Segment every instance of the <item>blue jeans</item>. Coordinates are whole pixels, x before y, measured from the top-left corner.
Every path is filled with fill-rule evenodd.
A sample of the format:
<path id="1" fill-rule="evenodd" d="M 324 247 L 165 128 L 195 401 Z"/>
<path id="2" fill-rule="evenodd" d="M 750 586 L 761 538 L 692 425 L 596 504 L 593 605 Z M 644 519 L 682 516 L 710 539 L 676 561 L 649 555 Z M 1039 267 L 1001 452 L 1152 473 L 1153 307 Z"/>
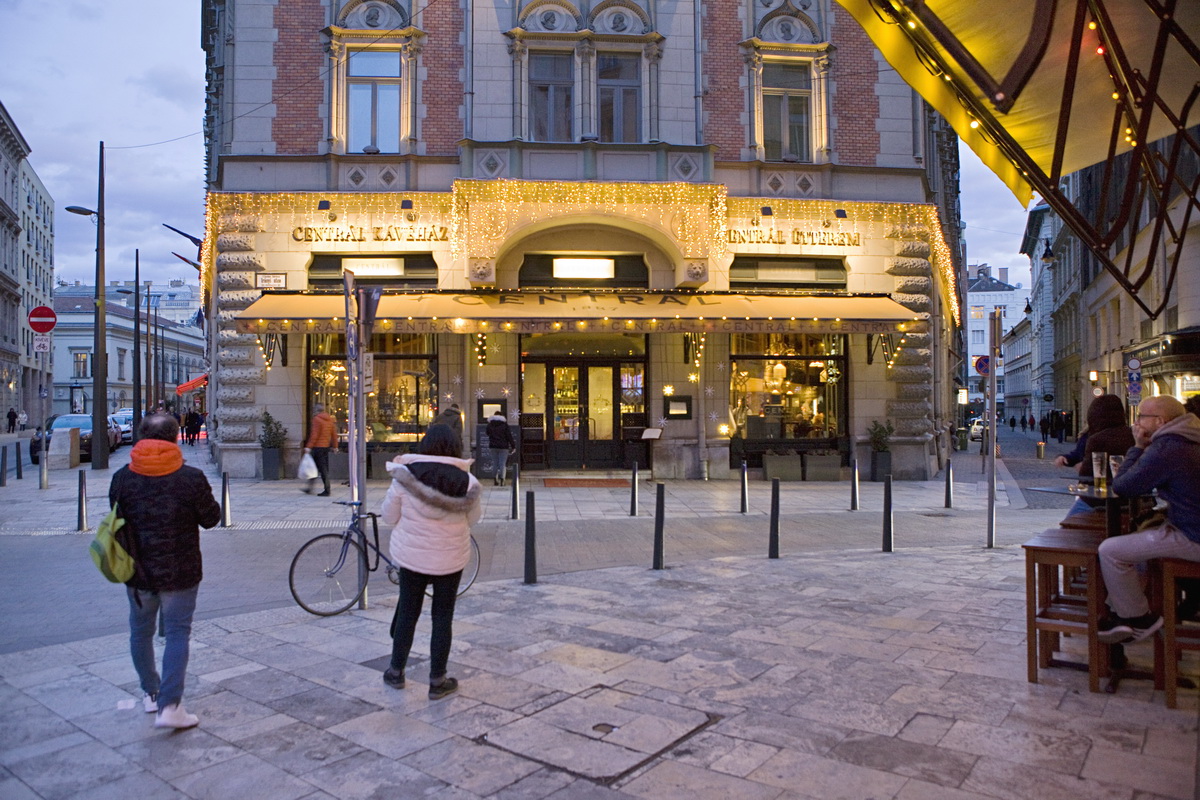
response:
<path id="1" fill-rule="evenodd" d="M 156 695 L 159 709 L 180 703 L 182 698 L 189 655 L 189 644 L 192 621 L 199 585 L 186 590 L 167 592 L 127 589 L 130 606 L 130 646 L 133 663 L 139 677 L 142 690 L 147 694 Z M 163 656 L 163 667 L 161 681 L 156 666 L 153 639 L 160 608 L 166 641 Z"/>
<path id="2" fill-rule="evenodd" d="M 506 473 L 506 469 L 509 452 L 508 448 L 493 448 L 492 453 L 495 459 L 496 469 L 494 475 L 495 479 L 500 480 L 504 480 Z"/>

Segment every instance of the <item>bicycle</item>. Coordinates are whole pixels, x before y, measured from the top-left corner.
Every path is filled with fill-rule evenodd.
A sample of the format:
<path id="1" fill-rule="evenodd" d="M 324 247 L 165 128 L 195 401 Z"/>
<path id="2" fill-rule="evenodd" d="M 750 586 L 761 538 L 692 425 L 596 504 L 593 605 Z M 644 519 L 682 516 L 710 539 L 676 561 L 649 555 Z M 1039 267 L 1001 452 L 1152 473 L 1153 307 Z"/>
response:
<path id="1" fill-rule="evenodd" d="M 289 586 L 293 597 L 301 608 L 317 616 L 333 616 L 344 612 L 353 606 L 365 592 L 370 573 L 378 570 L 382 560 L 388 579 L 399 586 L 399 569 L 381 549 L 379 543 L 378 516 L 374 513 L 360 511 L 361 501 L 334 501 L 350 508 L 350 522 L 342 532 L 321 534 L 306 542 L 293 557 L 289 572 Z M 471 536 L 470 556 L 458 588 L 459 596 L 469 589 L 477 577 L 480 560 L 478 542 Z M 369 517 L 374 536 L 372 541 L 361 523 Z M 375 553 L 374 563 L 370 564 L 368 550 Z"/>

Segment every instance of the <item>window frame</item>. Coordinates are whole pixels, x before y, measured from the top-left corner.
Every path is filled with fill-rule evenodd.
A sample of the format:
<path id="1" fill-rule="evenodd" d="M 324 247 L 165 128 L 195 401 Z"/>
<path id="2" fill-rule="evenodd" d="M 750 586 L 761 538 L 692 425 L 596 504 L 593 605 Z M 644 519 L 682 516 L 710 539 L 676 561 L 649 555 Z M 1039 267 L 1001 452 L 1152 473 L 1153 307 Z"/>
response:
<path id="1" fill-rule="evenodd" d="M 417 153 L 419 149 L 419 117 L 418 113 L 419 57 L 425 34 L 415 27 L 409 26 L 401 29 L 360 31 L 337 27 L 327 28 L 332 65 L 329 81 L 329 138 L 321 150 L 342 155 L 365 157 L 404 155 Z M 379 152 L 350 149 L 351 124 L 351 87 L 364 85 L 398 85 L 398 145 L 395 151 L 380 148 Z M 398 77 L 350 75 L 352 54 L 363 52 L 397 52 L 400 60 Z M 377 147 L 377 128 L 373 120 L 370 147 Z M 372 93 L 372 109 L 378 106 L 378 91 Z"/>
<path id="2" fill-rule="evenodd" d="M 352 153 L 377 153 L 395 154 L 401 151 L 401 139 L 403 96 L 405 72 L 402 52 L 393 48 L 370 48 L 354 47 L 347 50 L 346 87 L 346 122 L 345 137 L 347 152 Z M 383 54 L 392 54 L 395 58 L 396 75 L 354 75 L 354 56 L 361 54 Z M 354 148 L 356 112 L 356 87 L 366 87 L 370 89 L 368 113 L 370 117 L 368 143 L 364 148 Z M 388 110 L 380 110 L 383 103 L 381 90 L 386 88 L 395 89 L 394 149 L 380 147 L 382 136 L 380 119 Z M 372 147 L 375 151 L 369 151 L 365 147 Z M 394 131 L 388 131 L 389 139 Z M 382 144 L 392 145 L 390 141 Z"/>
<path id="3" fill-rule="evenodd" d="M 598 141 L 605 143 L 638 143 L 644 140 L 642 120 L 643 116 L 644 74 L 643 59 L 640 53 L 624 50 L 606 49 L 597 52 L 595 64 L 596 80 L 596 128 Z M 636 65 L 637 73 L 634 79 L 606 79 L 601 77 L 601 62 L 605 58 L 628 59 Z M 624 134 L 619 135 L 615 133 L 626 126 L 627 122 L 624 118 L 625 104 L 625 94 L 633 92 L 633 105 L 635 117 L 632 124 L 633 129 L 631 138 L 625 138 Z M 612 113 L 613 118 L 612 129 L 614 133 L 610 139 L 605 137 L 605 111 L 604 94 L 606 90 L 613 92 Z"/>
<path id="4" fill-rule="evenodd" d="M 577 83 L 579 79 L 579 71 L 574 52 L 567 50 L 540 48 L 527 53 L 527 76 L 525 88 L 527 95 L 527 106 L 526 124 L 529 141 L 549 143 L 578 141 L 575 134 L 578 105 Z M 553 110 L 556 106 L 556 100 L 564 89 L 567 95 L 567 129 L 565 137 L 561 136 L 559 131 L 553 131 L 545 138 L 537 137 L 535 120 L 537 89 L 543 87 L 548 89 L 548 99 L 546 103 L 548 120 L 554 120 Z M 535 59 L 558 58 L 569 62 L 571 74 L 568 79 L 538 78 L 534 75 Z"/>
<path id="5" fill-rule="evenodd" d="M 761 138 L 764 161 L 788 163 L 813 163 L 813 112 L 812 63 L 806 60 L 767 59 L 763 65 L 763 77 L 759 101 L 761 105 L 763 125 Z M 808 88 L 798 88 L 782 86 L 768 86 L 766 76 L 768 69 L 773 66 L 791 69 L 803 68 Z M 770 146 L 767 139 L 768 119 L 777 115 L 768 113 L 768 98 L 778 99 L 777 120 L 779 135 L 778 145 L 781 149 L 777 157 L 769 152 Z M 803 101 L 805 107 L 801 125 L 793 126 L 791 101 L 795 99 Z M 804 153 L 791 152 L 792 132 L 794 127 L 803 130 Z"/>
<path id="6" fill-rule="evenodd" d="M 786 44 L 753 38 L 741 43 L 749 74 L 748 87 L 750 95 L 748 101 L 751 112 L 751 123 L 748 127 L 745 157 L 771 164 L 784 164 L 811 165 L 829 163 L 832 155 L 829 121 L 830 116 L 828 84 L 832 46 L 829 42 L 814 44 Z M 808 140 L 808 153 L 796 158 L 766 159 L 764 96 L 778 96 L 773 88 L 764 89 L 763 80 L 764 67 L 768 64 L 791 64 L 807 66 L 809 74 L 807 130 Z"/>

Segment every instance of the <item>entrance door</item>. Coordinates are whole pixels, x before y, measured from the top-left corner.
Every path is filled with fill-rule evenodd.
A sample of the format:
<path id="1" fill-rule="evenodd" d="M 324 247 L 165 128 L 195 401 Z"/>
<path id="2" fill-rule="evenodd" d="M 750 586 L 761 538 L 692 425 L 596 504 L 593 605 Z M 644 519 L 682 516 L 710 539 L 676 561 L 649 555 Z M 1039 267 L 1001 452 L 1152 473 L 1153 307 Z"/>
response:
<path id="1" fill-rule="evenodd" d="M 553 366 L 546 372 L 550 383 L 547 395 L 550 399 L 548 419 L 548 465 L 552 468 L 581 468 L 583 464 L 583 441 L 587 433 L 581 429 L 581 397 L 580 368 L 573 366 Z"/>
<path id="2" fill-rule="evenodd" d="M 620 435 L 620 404 L 617 400 L 619 388 L 616 381 L 620 364 L 613 362 L 583 366 L 547 365 L 546 373 L 548 405 L 547 422 L 547 463 L 550 468 L 568 469 L 620 467 L 622 459 Z"/>

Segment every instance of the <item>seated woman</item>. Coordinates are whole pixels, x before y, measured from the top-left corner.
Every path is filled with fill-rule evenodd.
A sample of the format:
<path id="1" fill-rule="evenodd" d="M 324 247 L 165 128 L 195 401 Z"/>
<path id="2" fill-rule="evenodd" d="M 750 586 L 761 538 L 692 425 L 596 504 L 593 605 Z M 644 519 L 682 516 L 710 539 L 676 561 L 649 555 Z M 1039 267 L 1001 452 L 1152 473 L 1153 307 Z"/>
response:
<path id="1" fill-rule="evenodd" d="M 1096 398 L 1089 407 L 1087 415 L 1088 434 L 1082 457 L 1076 468 L 1081 476 L 1092 476 L 1092 453 L 1100 453 L 1115 455 L 1123 455 L 1134 446 L 1134 438 L 1127 419 L 1127 413 L 1123 402 L 1118 396 L 1106 394 Z M 1085 519 L 1103 513 L 1103 502 L 1077 498 L 1064 521 L 1073 517 L 1079 522 L 1079 515 L 1085 515 Z"/>

